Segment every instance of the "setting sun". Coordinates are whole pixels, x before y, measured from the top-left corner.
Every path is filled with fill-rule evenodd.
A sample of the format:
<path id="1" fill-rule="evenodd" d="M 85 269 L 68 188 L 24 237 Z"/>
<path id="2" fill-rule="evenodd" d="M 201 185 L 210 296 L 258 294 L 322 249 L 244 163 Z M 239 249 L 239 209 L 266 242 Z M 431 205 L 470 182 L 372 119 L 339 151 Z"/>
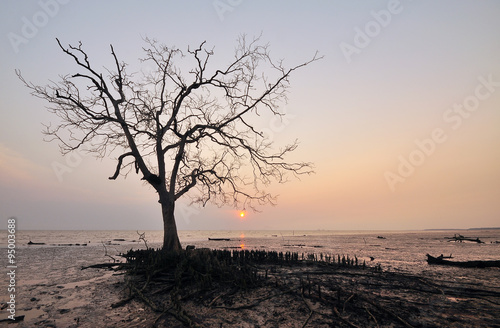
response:
<path id="1" fill-rule="evenodd" d="M 240 217 L 243 218 L 247 215 L 246 214 L 245 211 L 241 211 L 239 214 Z"/>

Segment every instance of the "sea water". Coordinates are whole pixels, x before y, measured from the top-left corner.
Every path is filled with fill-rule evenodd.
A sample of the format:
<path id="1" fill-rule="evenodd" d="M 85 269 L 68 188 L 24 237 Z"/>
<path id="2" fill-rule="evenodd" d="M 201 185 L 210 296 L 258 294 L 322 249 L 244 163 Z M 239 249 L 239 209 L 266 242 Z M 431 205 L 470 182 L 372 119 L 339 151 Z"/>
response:
<path id="1" fill-rule="evenodd" d="M 480 260 L 500 260 L 500 229 L 493 230 L 427 231 L 328 231 L 324 230 L 306 231 L 179 231 L 179 236 L 182 246 L 193 245 L 197 248 L 261 250 L 284 252 L 288 251 L 306 255 L 314 253 L 320 255 L 357 257 L 359 262 L 374 267 L 380 265 L 383 270 L 394 271 L 437 278 L 474 283 L 487 281 L 489 286 L 500 288 L 500 268 L 475 269 L 428 265 L 426 261 L 426 254 L 452 256 L 455 261 Z M 150 247 L 157 248 L 161 247 L 163 231 L 105 231 L 18 231 L 16 235 L 16 257 L 19 275 L 18 284 L 26 286 L 47 282 L 55 275 L 61 275 L 61 280 L 66 283 L 85 279 L 86 270 L 80 270 L 84 266 L 120 259 L 119 254 L 131 249 Z M 7 265 L 7 231 L 0 231 L 0 247 L 5 269 Z M 467 237 L 478 238 L 485 243 L 449 241 L 456 233 Z M 0 281 L 3 287 L 7 283 L 5 274 Z M 6 289 L 1 288 L 0 296 L 4 296 Z M 43 243 L 43 245 L 28 245 L 30 241 L 34 243 Z"/>

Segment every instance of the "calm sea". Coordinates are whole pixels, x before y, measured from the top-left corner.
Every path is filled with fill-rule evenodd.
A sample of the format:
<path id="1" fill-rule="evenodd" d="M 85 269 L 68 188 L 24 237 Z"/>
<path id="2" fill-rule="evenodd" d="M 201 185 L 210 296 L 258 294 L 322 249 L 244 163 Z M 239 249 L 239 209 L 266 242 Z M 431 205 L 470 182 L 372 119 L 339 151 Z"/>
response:
<path id="1" fill-rule="evenodd" d="M 179 231 L 182 246 L 193 245 L 199 248 L 238 249 L 280 251 L 290 251 L 307 254 L 349 255 L 374 266 L 380 264 L 383 270 L 388 270 L 442 277 L 448 279 L 463 279 L 470 281 L 488 279 L 493 286 L 500 287 L 500 268 L 476 269 L 465 269 L 437 266 L 429 266 L 426 261 L 426 253 L 436 256 L 441 254 L 453 256 L 455 261 L 478 260 L 500 260 L 500 234 L 500 230 L 422 231 L 290 231 Z M 78 271 L 81 266 L 108 261 L 107 255 L 115 256 L 132 248 L 143 248 L 144 244 L 136 231 L 18 231 L 16 236 L 17 260 L 27 284 L 36 282 L 38 276 L 47 275 L 70 267 Z M 149 247 L 161 247 L 162 231 L 143 231 Z M 484 242 L 480 244 L 471 242 L 458 243 L 449 241 L 456 233 L 467 237 L 478 238 Z M 5 267 L 7 266 L 7 235 L 6 231 L 0 231 L 0 246 L 3 250 Z M 27 245 L 30 241 L 34 243 L 44 243 L 44 245 Z M 209 240 L 209 238 L 223 238 L 228 240 Z"/>

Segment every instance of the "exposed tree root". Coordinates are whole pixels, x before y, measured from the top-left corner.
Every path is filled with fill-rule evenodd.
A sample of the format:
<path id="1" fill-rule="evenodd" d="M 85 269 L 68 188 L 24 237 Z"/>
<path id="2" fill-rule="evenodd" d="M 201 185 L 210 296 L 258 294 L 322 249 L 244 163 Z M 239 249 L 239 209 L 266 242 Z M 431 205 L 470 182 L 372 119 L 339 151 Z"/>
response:
<path id="1" fill-rule="evenodd" d="M 473 286 L 412 275 L 384 272 L 374 268 L 351 267 L 317 262 L 297 262 L 259 263 L 253 260 L 247 266 L 240 256 L 236 263 L 216 253 L 205 252 L 204 256 L 192 251 L 188 257 L 167 258 L 163 254 L 160 263 L 168 263 L 169 267 L 161 268 L 153 265 L 139 266 L 132 262 L 128 265 L 130 296 L 113 306 L 122 306 L 135 298 L 145 304 L 158 315 L 153 323 L 159 327 L 171 326 L 200 327 L 239 326 L 249 323 L 258 326 L 287 326 L 310 327 L 327 325 L 339 327 L 398 327 L 449 326 L 450 321 L 459 322 L 461 326 L 494 326 L 499 323 L 497 317 L 500 293 L 493 287 L 478 284 Z M 478 318 L 477 312 L 485 318 Z"/>

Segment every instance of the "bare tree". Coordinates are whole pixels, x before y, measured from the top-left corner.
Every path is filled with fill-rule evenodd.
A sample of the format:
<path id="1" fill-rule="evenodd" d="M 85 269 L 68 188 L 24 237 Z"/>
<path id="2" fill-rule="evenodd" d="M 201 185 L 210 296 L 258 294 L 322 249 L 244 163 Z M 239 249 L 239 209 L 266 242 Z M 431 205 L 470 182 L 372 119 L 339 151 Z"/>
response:
<path id="1" fill-rule="evenodd" d="M 186 54 L 179 49 L 167 47 L 152 39 L 145 39 L 144 58 L 140 60 L 154 66 L 153 70 L 137 79 L 133 73 L 127 73 L 127 64 L 119 61 L 112 45 L 111 52 L 115 64 L 114 68 L 100 72 L 92 64 L 82 45 L 64 47 L 57 38 L 58 45 L 65 54 L 73 58 L 78 70 L 76 74 L 61 76 L 61 80 L 42 87 L 25 81 L 20 72 L 15 71 L 33 95 L 49 102 L 49 110 L 62 120 L 55 126 L 47 126 L 44 132 L 51 140 L 58 140 L 63 154 L 82 148 L 101 158 L 109 156 L 111 152 L 118 152 L 116 171 L 109 179 L 114 179 L 133 170 L 152 186 L 159 196 L 164 226 L 163 249 L 180 250 L 180 245 L 174 215 L 175 202 L 189 192 L 192 202 L 204 205 L 210 201 L 220 205 L 226 204 L 250 207 L 274 202 L 275 198 L 263 189 L 273 180 L 284 182 L 288 173 L 298 175 L 312 172 L 310 163 L 289 163 L 284 156 L 297 149 L 297 141 L 280 149 L 273 150 L 272 143 L 254 124 L 255 117 L 266 111 L 276 116 L 284 115 L 279 109 L 279 104 L 286 100 L 290 73 L 319 59 L 316 55 L 308 61 L 291 68 L 285 68 L 283 62 L 271 59 L 268 45 L 260 45 L 259 37 L 249 42 L 242 36 L 238 41 L 233 59 L 222 70 L 210 67 L 214 52 L 203 43 L 196 49 L 187 49 Z M 183 63 L 190 59 L 192 68 L 186 73 L 182 72 L 177 60 Z"/>

